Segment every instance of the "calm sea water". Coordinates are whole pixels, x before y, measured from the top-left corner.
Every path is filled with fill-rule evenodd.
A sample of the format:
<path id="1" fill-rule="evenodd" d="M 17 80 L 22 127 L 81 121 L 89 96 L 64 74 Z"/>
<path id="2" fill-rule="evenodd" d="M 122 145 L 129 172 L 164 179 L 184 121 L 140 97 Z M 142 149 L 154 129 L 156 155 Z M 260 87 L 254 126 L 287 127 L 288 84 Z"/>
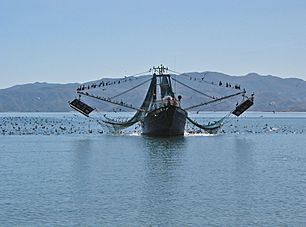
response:
<path id="1" fill-rule="evenodd" d="M 306 113 L 286 113 L 280 114 L 250 113 L 239 120 L 233 119 L 227 124 L 219 135 L 190 134 L 183 137 L 165 138 L 153 138 L 141 136 L 133 130 L 123 135 L 114 135 L 107 133 L 97 125 L 73 114 L 0 114 L 0 226 L 9 226 L 176 226 L 306 226 Z M 208 119 L 214 119 L 223 113 L 206 113 Z M 192 116 L 201 120 L 201 114 Z"/>

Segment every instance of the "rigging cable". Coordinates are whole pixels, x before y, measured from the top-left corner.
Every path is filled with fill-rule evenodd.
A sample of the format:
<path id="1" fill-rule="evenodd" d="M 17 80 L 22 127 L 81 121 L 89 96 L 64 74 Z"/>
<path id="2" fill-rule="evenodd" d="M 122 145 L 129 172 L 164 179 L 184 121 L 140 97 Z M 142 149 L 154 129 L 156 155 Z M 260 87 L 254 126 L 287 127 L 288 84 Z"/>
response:
<path id="1" fill-rule="evenodd" d="M 150 70 L 148 70 L 144 72 L 139 73 L 132 75 L 131 75 L 127 77 L 132 77 L 140 75 L 151 72 L 151 68 Z"/>
<path id="2" fill-rule="evenodd" d="M 202 103 L 195 105 L 185 108 L 185 110 L 187 110 L 191 109 L 205 105 L 206 105 L 219 101 L 233 97 L 238 95 L 246 93 L 244 92 L 246 91 L 241 91 L 243 92 L 240 92 L 226 96 L 216 99 L 203 103 Z"/>
<path id="3" fill-rule="evenodd" d="M 180 73 L 169 69 L 169 71 L 180 75 L 183 76 L 187 77 L 191 79 L 193 78 L 195 80 L 201 83 L 202 82 L 206 83 L 211 85 L 218 86 L 218 83 L 211 81 L 204 80 L 205 76 L 206 76 L 210 73 L 212 72 L 204 72 L 204 76 L 203 74 L 202 79 L 190 76 L 185 73 Z M 225 88 L 232 88 L 240 90 L 240 85 L 235 84 L 237 85 L 233 86 L 235 85 L 231 86 Z M 177 76 L 179 75 L 174 75 Z"/>
<path id="4" fill-rule="evenodd" d="M 137 85 L 136 86 L 129 89 L 110 98 L 112 99 L 118 97 L 131 91 L 135 89 L 148 82 L 152 79 L 151 78 Z"/>
<path id="5" fill-rule="evenodd" d="M 182 85 L 196 92 L 212 99 L 217 99 L 214 97 L 206 94 L 191 87 L 181 82 L 174 78 L 172 78 L 173 80 Z"/>
<path id="6" fill-rule="evenodd" d="M 93 95 L 86 92 L 85 93 L 83 92 L 78 91 L 78 95 L 79 94 L 89 97 L 100 100 L 102 101 L 111 103 L 117 105 L 132 109 L 143 112 L 145 112 L 145 110 L 138 108 L 134 107 L 131 105 L 130 105 L 120 102 L 115 101 L 110 99 L 111 98 L 106 98 Z"/>

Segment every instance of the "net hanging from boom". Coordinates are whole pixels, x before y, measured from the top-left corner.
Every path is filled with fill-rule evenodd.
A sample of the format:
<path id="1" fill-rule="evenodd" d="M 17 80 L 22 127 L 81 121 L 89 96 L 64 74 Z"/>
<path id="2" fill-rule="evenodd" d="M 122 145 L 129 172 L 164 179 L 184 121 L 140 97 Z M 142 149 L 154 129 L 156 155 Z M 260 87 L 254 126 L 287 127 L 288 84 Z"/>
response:
<path id="1" fill-rule="evenodd" d="M 217 121 L 211 122 L 207 124 L 200 124 L 194 120 L 189 117 L 187 117 L 187 120 L 199 128 L 204 130 L 205 131 L 209 133 L 216 133 L 224 124 L 224 122 L 229 115 L 226 115 L 226 116 Z"/>
<path id="2" fill-rule="evenodd" d="M 109 79 L 93 82 L 93 84 L 85 84 L 80 86 L 77 90 L 80 99 L 73 100 L 70 104 L 71 107 L 88 117 L 90 113 L 95 109 L 80 101 L 81 94 L 82 95 L 108 103 L 121 106 L 136 111 L 132 117 L 126 120 L 118 120 L 107 117 L 104 113 L 104 118 L 99 121 L 116 131 L 125 129 L 139 122 L 143 123 L 147 117 L 148 113 L 158 106 L 159 108 L 167 102 L 166 100 L 176 100 L 175 93 L 177 84 L 186 88 L 201 95 L 201 100 L 197 99 L 197 104 L 188 103 L 191 105 L 184 108 L 181 107 L 181 94 L 178 96 L 179 100 L 177 107 L 181 108 L 184 111 L 192 110 L 197 108 L 198 112 L 202 107 L 210 105 L 210 107 L 204 107 L 209 110 L 213 106 L 217 105 L 221 107 L 223 102 L 227 102 L 231 99 L 235 99 L 236 96 L 242 95 L 243 101 L 239 104 L 237 104 L 235 109 L 219 120 L 211 122 L 205 124 L 201 124 L 187 116 L 186 119 L 195 126 L 209 133 L 214 133 L 222 127 L 231 114 L 239 116 L 253 105 L 253 95 L 250 99 L 245 95 L 247 91 L 240 89 L 240 85 L 235 85 L 231 86 L 229 83 L 213 82 L 205 81 L 207 73 L 201 78 L 194 77 L 169 70 L 180 75 L 163 74 L 164 71 L 169 69 L 162 66 L 161 68 L 153 68 L 154 72 L 152 76 L 148 79 L 144 77 L 146 79 L 132 88 L 126 88 L 118 94 L 110 94 L 116 90 L 113 90 L 113 85 L 120 85 L 124 82 L 128 82 L 136 80 L 138 78 L 124 78 L 114 81 Z M 113 100 L 120 97 L 149 82 L 150 83 L 144 99 L 140 106 L 135 107 L 122 101 Z M 192 82 L 204 82 L 207 84 L 217 86 L 219 90 L 224 88 L 228 88 L 227 93 L 220 95 L 217 90 L 206 90 L 202 92 L 202 86 L 199 88 L 200 83 L 194 86 L 187 85 L 185 80 Z M 104 98 L 94 93 L 88 93 L 88 90 L 93 90 L 96 88 L 102 88 Z M 230 92 L 229 88 L 236 89 L 235 93 Z M 172 84 L 175 84 L 175 89 L 172 88 Z M 158 75 L 156 70 L 161 70 Z M 150 70 L 143 73 L 152 72 Z M 188 91 L 188 93 L 188 99 L 190 96 Z M 134 74 L 139 75 L 144 73 Z M 128 97 L 135 97 L 133 96 L 125 96 Z M 132 103 L 135 102 L 133 98 Z"/>
<path id="3" fill-rule="evenodd" d="M 236 106 L 235 110 L 232 111 L 227 114 L 219 120 L 207 123 L 208 124 L 201 124 L 187 116 L 187 120 L 192 124 L 197 127 L 209 133 L 216 133 L 224 124 L 231 114 L 238 116 L 242 113 L 252 105 L 253 105 L 253 101 L 248 98 L 248 99 L 244 101 L 240 104 Z M 234 97 L 241 95 L 245 98 L 245 95 L 246 91 L 244 90 L 218 98 L 214 96 L 209 95 L 190 86 L 184 83 L 176 78 L 172 78 L 172 80 L 189 89 L 193 91 L 210 99 L 209 101 L 198 103 L 200 104 L 193 105 L 186 108 L 185 109 L 185 110 L 189 110 L 197 108 L 203 106 L 220 103 Z M 240 90 L 240 86 L 239 89 L 236 85 L 236 90 Z M 215 85 L 215 83 L 209 83 L 207 84 Z"/>
<path id="4" fill-rule="evenodd" d="M 121 130 L 123 129 L 131 126 L 138 122 L 143 120 L 145 114 L 148 110 L 151 103 L 153 99 L 154 93 L 155 95 L 156 85 L 156 77 L 157 76 L 153 75 L 150 85 L 145 98 L 140 108 L 139 109 L 132 118 L 126 121 L 122 122 L 118 122 L 110 119 L 102 120 L 102 122 L 113 126 L 115 130 Z"/>

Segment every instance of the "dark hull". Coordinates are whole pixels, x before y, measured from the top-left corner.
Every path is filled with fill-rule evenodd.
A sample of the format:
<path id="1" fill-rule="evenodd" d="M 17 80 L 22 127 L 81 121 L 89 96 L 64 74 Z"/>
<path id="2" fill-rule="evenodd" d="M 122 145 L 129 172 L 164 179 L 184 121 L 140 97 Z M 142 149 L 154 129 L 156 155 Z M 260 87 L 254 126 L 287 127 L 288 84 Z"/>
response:
<path id="1" fill-rule="evenodd" d="M 185 126 L 186 122 L 187 112 L 180 108 L 175 106 L 166 106 L 168 107 L 163 107 L 152 111 L 147 114 L 142 124 L 142 132 L 144 135 L 155 136 L 170 136 L 183 135 L 184 133 Z"/>

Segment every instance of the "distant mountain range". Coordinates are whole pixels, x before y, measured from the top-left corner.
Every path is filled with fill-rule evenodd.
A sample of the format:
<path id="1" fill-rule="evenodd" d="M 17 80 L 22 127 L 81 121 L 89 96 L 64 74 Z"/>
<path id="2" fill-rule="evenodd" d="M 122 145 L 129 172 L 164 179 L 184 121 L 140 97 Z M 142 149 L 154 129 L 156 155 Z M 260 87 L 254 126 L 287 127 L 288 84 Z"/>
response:
<path id="1" fill-rule="evenodd" d="M 227 83 L 233 86 L 239 84 L 241 88 L 245 88 L 249 92 L 255 92 L 255 104 L 251 107 L 250 111 L 295 111 L 306 112 L 306 83 L 304 80 L 293 78 L 284 79 L 270 75 L 266 76 L 259 75 L 255 73 L 251 73 L 244 76 L 231 76 L 216 72 L 204 72 L 202 73 L 185 73 L 184 76 L 179 76 L 176 78 L 184 78 L 184 82 L 191 81 L 198 90 L 199 87 L 198 82 L 205 81 L 203 82 L 211 81 L 218 87 L 221 80 L 223 86 Z M 67 102 L 75 98 L 76 95 L 75 90 L 81 85 L 77 83 L 61 84 L 37 83 L 29 84 L 19 85 L 4 89 L 0 89 L 0 112 L 63 112 L 72 111 Z M 186 107 L 195 103 L 199 103 L 203 101 L 202 96 L 196 93 L 193 93 L 185 87 L 181 87 L 182 90 L 184 106 Z M 144 97 L 147 87 L 141 87 L 140 90 L 125 94 L 123 99 L 137 106 L 140 104 L 133 101 L 135 97 Z M 127 89 L 130 85 L 126 84 L 121 86 L 119 90 L 115 85 L 112 90 L 114 94 Z M 111 111 L 114 107 L 108 104 L 103 104 L 98 108 L 104 111 Z M 209 93 L 214 92 L 215 96 L 222 95 L 220 90 L 215 91 L 213 87 L 207 90 L 203 89 Z M 231 110 L 231 107 L 227 105 L 222 105 L 214 110 Z M 105 81 L 112 81 L 117 79 L 105 79 Z M 212 110 L 211 108 L 201 110 Z M 90 82 L 85 84 L 92 84 Z"/>

